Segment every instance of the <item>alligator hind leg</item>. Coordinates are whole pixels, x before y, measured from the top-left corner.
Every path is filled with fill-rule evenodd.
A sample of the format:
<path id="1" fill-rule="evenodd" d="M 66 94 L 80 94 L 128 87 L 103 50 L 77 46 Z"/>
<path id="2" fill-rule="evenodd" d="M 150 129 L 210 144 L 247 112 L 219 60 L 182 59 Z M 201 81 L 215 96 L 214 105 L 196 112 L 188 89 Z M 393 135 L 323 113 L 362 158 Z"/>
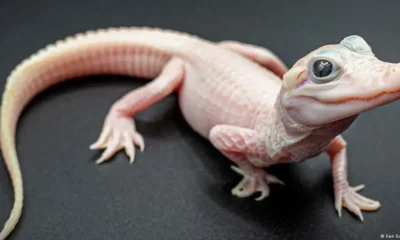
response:
<path id="1" fill-rule="evenodd" d="M 134 90 L 124 96 L 113 105 L 105 119 L 103 128 L 97 141 L 90 146 L 91 150 L 100 149 L 106 149 L 96 162 L 98 164 L 110 159 L 115 153 L 124 148 L 125 152 L 129 158 L 130 163 L 133 163 L 135 158 L 135 145 L 139 147 L 142 152 L 144 149 L 144 141 L 142 135 L 137 131 L 133 118 L 137 113 L 141 111 L 167 96 L 180 86 L 184 79 L 185 71 L 184 63 L 179 59 L 172 59 L 163 69 L 161 73 L 157 78 L 140 88 Z"/>

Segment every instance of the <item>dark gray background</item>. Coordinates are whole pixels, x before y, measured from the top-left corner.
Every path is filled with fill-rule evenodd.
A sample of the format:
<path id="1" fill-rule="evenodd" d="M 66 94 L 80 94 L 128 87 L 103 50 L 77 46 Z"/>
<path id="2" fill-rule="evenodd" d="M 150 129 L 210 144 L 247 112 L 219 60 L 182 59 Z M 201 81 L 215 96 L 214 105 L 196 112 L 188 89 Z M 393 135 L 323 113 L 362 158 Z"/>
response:
<path id="1" fill-rule="evenodd" d="M 124 153 L 120 153 L 108 164 L 98 166 L 93 163 L 99 154 L 88 149 L 89 145 L 96 140 L 109 106 L 123 94 L 145 83 L 141 80 L 110 76 L 97 76 L 73 81 L 54 87 L 37 97 L 22 115 L 18 130 L 18 148 L 24 179 L 26 201 L 22 219 L 11 239 L 50 239 L 54 240 L 127 239 L 185 240 L 192 239 L 380 239 L 380 234 L 400 234 L 399 219 L 400 211 L 399 170 L 400 103 L 393 103 L 362 115 L 344 135 L 348 142 L 349 180 L 352 185 L 366 184 L 365 195 L 381 201 L 382 207 L 377 213 L 364 213 L 365 222 L 361 223 L 345 210 L 341 219 L 334 210 L 332 182 L 329 161 L 325 154 L 300 164 L 275 167 L 270 171 L 286 182 L 286 187 L 273 186 L 270 199 L 257 203 L 250 199 L 239 199 L 231 195 L 230 190 L 241 178 L 229 168 L 230 163 L 207 142 L 192 131 L 184 121 L 178 109 L 176 96 L 171 96 L 136 116 L 138 128 L 145 138 L 146 152 L 137 154 L 135 165 L 129 165 Z M 377 56 L 386 61 L 396 62 L 400 60 L 399 5 L 386 1 L 383 5 L 364 1 L 320 1 L 291 4 L 280 1 L 241 1 L 227 0 L 210 3 L 195 1 L 134 1 L 97 0 L 92 2 L 60 3 L 53 1 L 4 1 L 0 2 L 0 90 L 3 91 L 6 77 L 16 64 L 47 44 L 69 35 L 86 30 L 114 26 L 155 26 L 189 32 L 214 41 L 232 39 L 264 46 L 275 52 L 289 66 L 311 50 L 326 44 L 339 42 L 342 38 L 351 34 L 359 34 L 369 42 Z M 13 194 L 7 173 L 2 162 L 0 168 L 0 224 L 5 222 L 12 206 Z"/>

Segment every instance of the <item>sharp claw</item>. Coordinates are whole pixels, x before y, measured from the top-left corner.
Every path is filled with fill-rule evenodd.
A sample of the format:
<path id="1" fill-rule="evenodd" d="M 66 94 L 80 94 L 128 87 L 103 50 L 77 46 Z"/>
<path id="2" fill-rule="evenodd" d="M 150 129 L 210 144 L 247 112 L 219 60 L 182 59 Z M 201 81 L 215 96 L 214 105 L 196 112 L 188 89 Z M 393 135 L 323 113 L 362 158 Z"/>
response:
<path id="1" fill-rule="evenodd" d="M 361 185 L 359 185 L 353 188 L 354 191 L 357 192 L 358 192 L 364 189 L 365 187 L 364 183 L 363 185 L 362 183 Z"/>
<path id="2" fill-rule="evenodd" d="M 259 186 L 258 191 L 262 192 L 261 193 L 261 195 L 257 198 L 254 200 L 259 201 L 260 201 L 268 197 L 270 193 L 270 192 L 269 188 L 267 184 L 263 184 Z"/>
<path id="3" fill-rule="evenodd" d="M 285 185 L 284 182 L 279 179 L 275 176 L 271 175 L 267 175 L 266 178 L 269 183 L 274 183 L 278 184 Z"/>
<path id="4" fill-rule="evenodd" d="M 113 156 L 120 148 L 120 137 L 119 133 L 116 132 L 113 137 L 113 141 L 111 143 L 103 153 L 101 157 L 96 161 L 96 164 L 99 164 L 107 160 Z"/>
<path id="5" fill-rule="evenodd" d="M 135 153 L 135 149 L 128 134 L 124 134 L 123 136 L 124 138 L 124 142 L 123 146 L 125 147 L 125 152 L 129 158 L 129 161 L 131 165 L 134 161 Z"/>
<path id="6" fill-rule="evenodd" d="M 132 164 L 133 164 L 134 160 L 135 160 L 134 155 L 134 154 L 133 150 L 126 148 L 125 147 L 125 152 L 129 159 L 129 163 Z"/>
<path id="7" fill-rule="evenodd" d="M 104 149 L 106 145 L 105 143 L 96 143 L 98 142 L 94 143 L 92 145 L 91 144 L 89 148 L 91 149 L 89 150 L 97 150 Z"/>
<path id="8" fill-rule="evenodd" d="M 96 142 L 97 143 L 92 143 L 94 144 L 90 145 L 89 149 L 92 150 L 98 150 L 102 148 L 104 148 L 104 146 Z"/>
<path id="9" fill-rule="evenodd" d="M 361 221 L 364 222 L 364 220 L 362 212 L 359 210 L 358 209 L 358 214 L 359 212 L 358 216 Z"/>
<path id="10" fill-rule="evenodd" d="M 97 160 L 96 160 L 95 164 L 99 164 L 103 163 L 106 159 L 105 159 L 101 157 Z"/>
<path id="11" fill-rule="evenodd" d="M 242 170 L 239 168 L 233 165 L 231 165 L 231 169 L 237 173 L 243 176 L 244 176 L 244 174 L 243 170 Z"/>
<path id="12" fill-rule="evenodd" d="M 92 150 L 104 148 L 104 146 L 111 132 L 111 131 L 110 127 L 106 126 L 102 131 L 97 141 L 90 146 L 90 150 L 91 148 Z"/>
<path id="13" fill-rule="evenodd" d="M 353 212 L 356 216 L 358 216 L 361 221 L 363 221 L 363 217 L 360 207 L 355 204 L 355 203 L 351 201 L 353 200 L 350 200 L 347 202 L 347 206 L 349 206 L 349 210 Z"/>
<path id="14" fill-rule="evenodd" d="M 259 197 L 254 200 L 256 201 L 260 201 L 264 199 L 268 196 L 266 192 L 262 191 L 260 196 Z"/>
<path id="15" fill-rule="evenodd" d="M 353 202 L 354 200 L 350 198 L 347 198 L 343 200 L 345 201 L 345 206 L 352 212 L 363 222 L 364 220 L 361 210 L 359 206 L 357 206 L 355 202 Z"/>
<path id="16" fill-rule="evenodd" d="M 139 146 L 140 151 L 143 152 L 145 147 L 144 140 L 142 135 L 138 133 L 135 133 L 133 137 L 133 140 L 136 145 Z"/>
<path id="17" fill-rule="evenodd" d="M 342 213 L 342 196 L 340 195 L 336 197 L 336 202 L 335 206 L 337 213 L 338 211 L 338 216 L 341 217 Z"/>

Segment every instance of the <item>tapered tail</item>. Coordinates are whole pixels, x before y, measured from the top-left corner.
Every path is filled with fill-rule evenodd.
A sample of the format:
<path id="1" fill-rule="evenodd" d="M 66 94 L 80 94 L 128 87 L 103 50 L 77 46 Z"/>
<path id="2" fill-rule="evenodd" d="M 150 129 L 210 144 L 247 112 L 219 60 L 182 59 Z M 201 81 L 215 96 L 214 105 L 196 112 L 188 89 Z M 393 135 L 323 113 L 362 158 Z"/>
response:
<path id="1" fill-rule="evenodd" d="M 15 145 L 15 134 L 16 121 L 14 120 L 18 114 L 14 111 L 9 111 L 9 102 L 3 102 L 1 112 L 2 119 L 1 124 L 1 134 L 0 141 L 6 166 L 8 169 L 12 183 L 14 192 L 14 198 L 15 198 L 12 210 L 9 218 L 6 222 L 3 229 L 0 234 L 0 240 L 5 240 L 9 234 L 13 231 L 21 216 L 23 205 L 23 183 L 22 176 L 17 155 Z"/>
<path id="2" fill-rule="evenodd" d="M 23 182 L 15 145 L 15 136 L 18 119 L 22 111 L 28 102 L 39 93 L 52 86 L 65 80 L 91 75 L 106 74 L 124 75 L 147 78 L 153 78 L 159 74 L 163 67 L 173 55 L 185 58 L 187 49 L 192 49 L 194 44 L 198 43 L 198 38 L 174 31 L 148 28 L 133 28 L 114 28 L 85 32 L 49 45 L 25 60 L 16 67 L 8 78 L 2 101 L 0 133 L 1 149 L 3 153 L 5 163 L 8 169 L 13 186 L 15 197 L 14 205 L 9 218 L 0 234 L 0 240 L 4 240 L 14 229 L 20 218 L 23 206 Z"/>

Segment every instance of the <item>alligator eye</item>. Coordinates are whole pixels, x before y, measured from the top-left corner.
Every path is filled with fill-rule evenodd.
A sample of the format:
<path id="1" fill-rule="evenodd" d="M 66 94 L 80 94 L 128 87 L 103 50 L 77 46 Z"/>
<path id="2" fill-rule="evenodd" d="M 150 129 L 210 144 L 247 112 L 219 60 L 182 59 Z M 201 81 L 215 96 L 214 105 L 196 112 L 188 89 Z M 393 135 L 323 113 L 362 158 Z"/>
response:
<path id="1" fill-rule="evenodd" d="M 314 53 L 309 61 L 307 66 L 309 79 L 313 82 L 317 84 L 325 84 L 332 81 L 339 79 L 343 72 L 344 62 L 339 52 L 331 50 L 324 50 Z"/>
<path id="2" fill-rule="evenodd" d="M 324 60 L 318 60 L 314 62 L 313 67 L 313 72 L 315 76 L 319 78 L 323 78 L 328 76 L 332 73 L 333 67 L 332 63 L 330 61 Z"/>
<path id="3" fill-rule="evenodd" d="M 342 70 L 338 63 L 337 62 L 333 60 L 329 60 L 325 58 L 321 59 L 321 58 L 314 61 L 315 62 L 310 62 L 310 78 L 314 83 L 321 84 L 327 83 L 332 81 L 338 78 L 341 74 Z"/>

